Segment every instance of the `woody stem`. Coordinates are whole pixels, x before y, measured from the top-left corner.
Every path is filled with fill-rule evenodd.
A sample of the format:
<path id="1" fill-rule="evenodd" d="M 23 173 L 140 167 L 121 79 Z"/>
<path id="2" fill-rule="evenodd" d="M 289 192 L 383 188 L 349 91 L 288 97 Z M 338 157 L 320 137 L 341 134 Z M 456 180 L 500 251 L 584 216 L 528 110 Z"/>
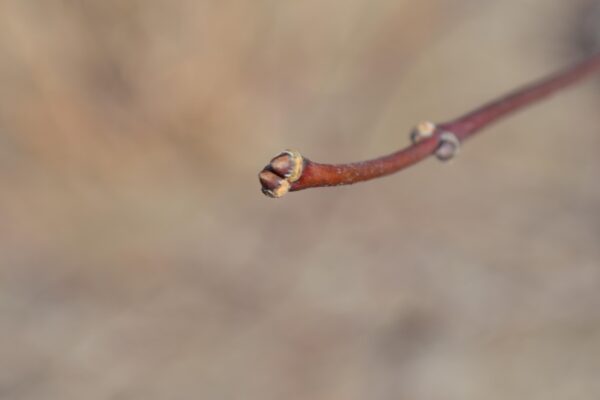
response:
<path id="1" fill-rule="evenodd" d="M 435 125 L 425 134 L 418 135 L 418 140 L 408 147 L 391 154 L 375 159 L 359 162 L 343 164 L 329 164 L 317 163 L 296 154 L 296 159 L 302 160 L 301 171 L 293 180 L 268 165 L 260 175 L 264 193 L 278 197 L 288 191 L 297 191 L 313 187 L 346 185 L 373 179 L 394 173 L 415 164 L 433 154 L 441 158 L 440 151 L 450 156 L 449 145 L 443 139 L 451 134 L 458 144 L 498 120 L 537 102 L 574 84 L 600 70 L 600 53 L 589 58 L 573 66 L 551 76 L 521 88 L 452 121 Z M 282 183 L 287 184 L 286 190 L 282 190 L 275 196 L 269 193 L 269 185 L 276 186 Z M 270 182 L 265 186 L 265 179 L 269 173 Z M 423 129 L 421 124 L 419 129 Z"/>

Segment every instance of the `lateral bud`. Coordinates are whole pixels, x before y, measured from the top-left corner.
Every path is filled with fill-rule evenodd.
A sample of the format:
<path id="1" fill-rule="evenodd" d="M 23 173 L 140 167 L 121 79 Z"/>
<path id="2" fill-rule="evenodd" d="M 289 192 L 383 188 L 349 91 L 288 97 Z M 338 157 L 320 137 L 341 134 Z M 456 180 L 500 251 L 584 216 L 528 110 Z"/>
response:
<path id="1" fill-rule="evenodd" d="M 441 161 L 447 161 L 451 159 L 457 155 L 460 149 L 460 141 L 457 136 L 453 132 L 445 131 L 440 134 L 440 144 L 435 154 L 437 158 Z"/>
<path id="2" fill-rule="evenodd" d="M 410 135 L 411 143 L 415 144 L 419 142 L 424 139 L 431 137 L 435 132 L 437 128 L 433 122 L 425 121 L 418 124 L 413 130 Z"/>

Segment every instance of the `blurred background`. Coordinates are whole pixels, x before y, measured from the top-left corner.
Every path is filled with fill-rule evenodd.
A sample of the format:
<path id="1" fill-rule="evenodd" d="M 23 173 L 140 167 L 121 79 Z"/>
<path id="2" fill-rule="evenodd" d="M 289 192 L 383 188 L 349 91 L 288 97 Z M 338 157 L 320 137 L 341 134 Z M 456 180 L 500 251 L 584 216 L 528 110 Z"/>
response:
<path id="1" fill-rule="evenodd" d="M 457 160 L 446 165 L 430 160 L 394 176 L 351 187 L 309 190 L 271 201 L 260 193 L 257 173 L 277 151 L 292 146 L 316 161 L 347 162 L 378 156 L 406 145 L 409 129 L 420 120 L 447 121 L 506 91 L 581 59 L 600 43 L 600 7 L 597 1 L 504 0 L 341 1 L 50 0 L 46 1 L 1 0 L 0 17 L 0 399 L 445 399 L 596 399 L 600 397 L 600 115 L 600 81 L 596 78 L 499 124 L 467 143 Z"/>

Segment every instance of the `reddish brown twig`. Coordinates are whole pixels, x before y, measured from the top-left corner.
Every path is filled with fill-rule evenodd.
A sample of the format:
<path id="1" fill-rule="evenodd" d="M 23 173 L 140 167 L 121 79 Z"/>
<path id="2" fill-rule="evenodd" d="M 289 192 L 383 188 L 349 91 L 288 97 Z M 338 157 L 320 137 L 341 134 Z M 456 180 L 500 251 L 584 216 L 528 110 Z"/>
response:
<path id="1" fill-rule="evenodd" d="M 443 160 L 451 158 L 458 149 L 459 143 L 494 122 L 514 112 L 522 109 L 567 87 L 600 70 L 600 53 L 557 74 L 522 88 L 497 100 L 491 102 L 455 120 L 437 125 L 426 123 L 419 124 L 412 133 L 413 145 L 392 154 L 371 160 L 353 163 L 335 165 L 312 162 L 295 151 L 288 150 L 275 157 L 263 170 L 259 175 L 263 193 L 271 197 L 281 197 L 289 191 L 296 191 L 314 187 L 346 185 L 368 180 L 391 174 L 416 163 L 433 154 Z"/>

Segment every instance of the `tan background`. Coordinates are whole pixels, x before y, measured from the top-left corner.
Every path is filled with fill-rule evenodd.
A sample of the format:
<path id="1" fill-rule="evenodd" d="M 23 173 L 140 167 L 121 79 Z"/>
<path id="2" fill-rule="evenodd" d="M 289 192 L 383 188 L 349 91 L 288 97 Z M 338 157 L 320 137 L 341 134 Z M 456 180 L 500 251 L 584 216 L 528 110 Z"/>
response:
<path id="1" fill-rule="evenodd" d="M 290 145 L 317 161 L 341 162 L 373 157 L 405 145 L 410 127 L 421 119 L 447 120 L 521 83 L 566 65 L 590 49 L 599 22 L 586 1 L 514 0 L 492 1 L 471 0 L 145 1 L 140 0 L 52 1 L 0 0 L 0 399 L 424 399 L 598 399 L 600 395 L 600 82 L 594 80 L 498 125 L 466 144 L 458 160 L 445 166 L 432 160 L 392 177 L 353 187 L 305 191 L 275 202 L 260 195 L 256 174 L 274 153 Z"/>

